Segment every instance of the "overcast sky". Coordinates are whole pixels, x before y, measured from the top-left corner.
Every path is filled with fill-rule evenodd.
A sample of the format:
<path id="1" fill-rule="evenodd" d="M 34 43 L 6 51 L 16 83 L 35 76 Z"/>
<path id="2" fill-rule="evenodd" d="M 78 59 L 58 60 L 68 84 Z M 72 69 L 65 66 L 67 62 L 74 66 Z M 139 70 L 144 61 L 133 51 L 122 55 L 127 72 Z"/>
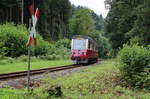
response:
<path id="1" fill-rule="evenodd" d="M 72 1 L 70 2 L 76 6 L 81 5 L 82 6 L 86 6 L 92 10 L 99 15 L 102 14 L 104 18 L 105 16 L 106 18 L 106 16 L 108 12 L 108 10 L 105 10 L 104 1 L 105 0 L 70 0 L 68 1 Z"/>

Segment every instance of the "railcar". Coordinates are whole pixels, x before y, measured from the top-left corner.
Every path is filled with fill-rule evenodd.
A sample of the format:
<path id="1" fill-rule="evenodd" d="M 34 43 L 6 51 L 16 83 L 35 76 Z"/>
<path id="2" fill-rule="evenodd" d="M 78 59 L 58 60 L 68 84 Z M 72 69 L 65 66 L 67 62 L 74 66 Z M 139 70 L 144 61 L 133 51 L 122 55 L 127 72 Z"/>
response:
<path id="1" fill-rule="evenodd" d="M 71 60 L 76 64 L 80 64 L 89 63 L 96 62 L 98 59 L 98 47 L 96 43 L 96 42 L 91 38 L 87 36 L 77 35 L 73 37 L 71 43 Z"/>

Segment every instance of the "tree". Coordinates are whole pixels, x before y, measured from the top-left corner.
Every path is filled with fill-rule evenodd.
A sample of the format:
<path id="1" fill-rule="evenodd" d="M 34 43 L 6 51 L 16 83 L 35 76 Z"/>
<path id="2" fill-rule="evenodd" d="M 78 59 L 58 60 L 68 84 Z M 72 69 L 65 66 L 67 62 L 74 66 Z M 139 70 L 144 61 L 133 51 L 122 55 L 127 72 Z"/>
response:
<path id="1" fill-rule="evenodd" d="M 70 33 L 71 35 L 69 36 L 76 35 L 87 35 L 91 33 L 93 32 L 91 31 L 93 31 L 95 27 L 94 26 L 94 20 L 92 19 L 91 10 L 87 8 L 83 8 L 81 9 L 76 11 L 70 20 L 69 25 L 70 29 Z"/>
<path id="2" fill-rule="evenodd" d="M 150 1 L 149 0 L 145 0 L 145 2 L 137 7 L 136 11 L 137 15 L 137 20 L 135 21 L 134 28 L 134 32 L 135 30 L 138 34 L 136 35 L 142 36 L 144 39 L 146 43 L 146 44 L 150 44 L 150 13 L 149 15 L 150 11 L 150 7 L 149 4 L 150 6 Z"/>
<path id="3" fill-rule="evenodd" d="M 110 12 L 109 12 L 107 17 L 106 20 L 106 33 L 107 35 L 110 39 L 113 45 L 113 48 L 116 49 L 120 47 L 122 47 L 123 44 L 128 42 L 131 38 L 138 35 L 141 36 L 141 33 L 144 34 L 141 32 L 140 34 L 138 31 L 135 23 L 137 22 L 138 17 L 139 17 L 137 12 L 140 12 L 136 9 L 144 3 L 144 0 L 112 0 Z M 142 27 L 138 27 L 138 28 L 142 28 L 143 26 Z M 145 5 L 144 8 L 146 7 Z"/>
<path id="4" fill-rule="evenodd" d="M 26 24 L 26 26 L 29 26 L 29 18 L 31 18 L 31 17 L 28 11 L 28 3 L 32 1 L 34 1 L 34 6 L 35 8 L 39 8 L 40 12 L 40 17 L 38 21 L 38 28 L 37 28 L 40 33 L 44 38 L 45 39 L 49 41 L 53 40 L 57 40 L 61 38 L 67 37 L 68 35 L 68 21 L 70 17 L 71 4 L 69 1 L 69 0 L 34 0 L 28 1 L 30 0 L 23 0 L 24 2 L 24 24 Z M 16 24 L 20 24 L 21 22 L 21 6 L 22 0 L 1 0 L 0 5 L 0 23 L 5 23 L 6 21 L 10 22 L 14 22 Z"/>
<path id="5" fill-rule="evenodd" d="M 70 0 L 46 0 L 43 2 L 42 0 L 42 4 L 38 6 L 40 7 L 39 8 L 41 9 L 40 13 L 41 12 L 38 28 L 39 28 L 39 31 L 44 38 L 49 41 L 54 40 L 54 41 L 64 37 L 67 37 L 68 33 L 68 22 L 70 15 L 71 5 L 69 1 Z"/>
<path id="6" fill-rule="evenodd" d="M 104 31 L 105 20 L 104 19 L 102 15 L 98 15 L 92 11 L 91 13 L 94 20 L 94 23 L 96 30 L 103 31 Z"/>
<path id="7" fill-rule="evenodd" d="M 21 0 L 6 0 L 8 1 L 4 0 L 1 0 L 0 3 L 0 23 L 5 23 L 3 22 L 9 21 L 9 22 L 13 21 L 17 23 L 20 23 L 21 19 L 20 21 L 21 17 L 20 18 L 21 13 Z"/>

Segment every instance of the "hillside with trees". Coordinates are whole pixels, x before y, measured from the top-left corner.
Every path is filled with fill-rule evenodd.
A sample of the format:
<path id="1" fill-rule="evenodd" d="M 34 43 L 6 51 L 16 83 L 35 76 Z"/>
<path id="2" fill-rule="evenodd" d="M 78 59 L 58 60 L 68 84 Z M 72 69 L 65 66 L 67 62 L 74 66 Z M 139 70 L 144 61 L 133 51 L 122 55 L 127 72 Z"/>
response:
<path id="1" fill-rule="evenodd" d="M 148 0 L 112 0 L 111 5 L 110 3 L 111 8 L 106 19 L 106 33 L 107 37 L 109 37 L 112 43 L 112 45 L 114 49 L 119 49 L 117 48 L 122 47 L 123 44 L 128 42 L 128 41 L 134 37 L 137 37 L 143 39 L 145 43 L 143 44 L 146 45 L 150 44 L 150 34 L 149 36 L 150 30 L 149 26 L 150 24 L 150 5 L 150 1 Z"/>

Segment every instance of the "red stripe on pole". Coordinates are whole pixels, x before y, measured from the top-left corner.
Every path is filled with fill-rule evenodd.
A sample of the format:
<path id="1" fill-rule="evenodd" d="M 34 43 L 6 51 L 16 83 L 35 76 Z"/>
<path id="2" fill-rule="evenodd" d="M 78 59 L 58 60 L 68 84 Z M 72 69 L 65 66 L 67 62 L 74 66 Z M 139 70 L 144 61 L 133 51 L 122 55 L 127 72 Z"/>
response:
<path id="1" fill-rule="evenodd" d="M 29 46 L 31 46 L 33 38 L 31 37 L 29 37 L 27 44 Z"/>
<path id="2" fill-rule="evenodd" d="M 38 39 L 34 38 L 34 46 L 36 49 L 37 45 L 37 40 Z"/>
<path id="3" fill-rule="evenodd" d="M 33 15 L 34 17 L 34 10 L 33 5 L 30 5 L 29 7 L 29 11 L 32 17 Z"/>
<path id="4" fill-rule="evenodd" d="M 40 13 L 38 8 L 37 7 L 35 14 L 36 17 L 39 18 L 39 13 Z"/>

